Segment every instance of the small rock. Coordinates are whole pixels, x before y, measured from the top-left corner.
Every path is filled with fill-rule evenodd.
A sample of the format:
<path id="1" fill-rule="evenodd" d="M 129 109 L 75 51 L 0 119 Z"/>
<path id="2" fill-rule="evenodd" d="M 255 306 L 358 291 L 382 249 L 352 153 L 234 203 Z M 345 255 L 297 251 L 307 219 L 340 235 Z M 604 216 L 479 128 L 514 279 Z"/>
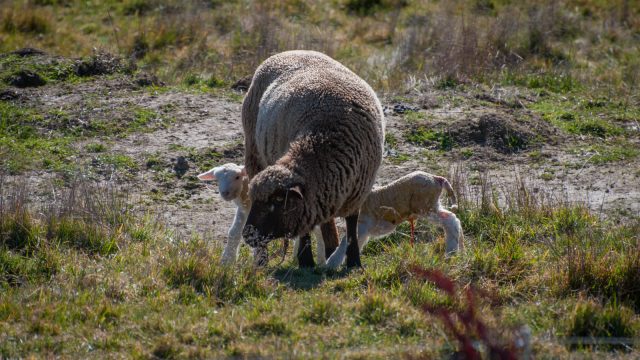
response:
<path id="1" fill-rule="evenodd" d="M 246 76 L 236 81 L 231 87 L 231 89 L 239 91 L 247 91 L 250 86 L 252 80 L 252 76 Z"/>
<path id="2" fill-rule="evenodd" d="M 154 75 L 145 73 L 141 73 L 136 76 L 134 83 L 141 87 L 150 86 L 164 86 L 165 84 Z"/>
<path id="3" fill-rule="evenodd" d="M 418 99 L 418 103 L 422 109 L 428 110 L 429 109 L 438 108 L 440 105 L 439 101 L 433 95 L 429 94 L 424 94 Z"/>
<path id="4" fill-rule="evenodd" d="M 417 107 L 406 104 L 402 104 L 400 103 L 398 104 L 394 104 L 393 107 L 393 112 L 397 113 L 398 114 L 402 114 L 406 112 L 413 111 L 417 111 L 420 109 Z"/>
<path id="5" fill-rule="evenodd" d="M 10 100 L 14 100 L 19 98 L 20 96 L 20 94 L 13 90 L 9 89 L 5 89 L 5 90 L 0 91 L 0 100 L 6 100 L 4 101 Z"/>
<path id="6" fill-rule="evenodd" d="M 16 73 L 7 79 L 7 83 L 13 86 L 21 88 L 32 87 L 36 87 L 41 86 L 46 84 L 46 80 L 45 80 L 38 74 L 32 71 L 28 70 L 21 70 Z"/>
<path id="7" fill-rule="evenodd" d="M 176 175 L 180 178 L 188 171 L 189 167 L 189 166 L 188 162 L 184 156 L 179 156 L 177 158 L 173 168 L 176 173 Z"/>

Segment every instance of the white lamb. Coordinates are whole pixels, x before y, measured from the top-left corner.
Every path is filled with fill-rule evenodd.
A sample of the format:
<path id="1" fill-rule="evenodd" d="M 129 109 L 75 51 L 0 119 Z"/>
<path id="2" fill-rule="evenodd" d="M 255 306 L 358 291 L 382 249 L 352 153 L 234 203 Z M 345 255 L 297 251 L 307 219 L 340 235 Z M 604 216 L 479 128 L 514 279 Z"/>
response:
<path id="1" fill-rule="evenodd" d="M 455 194 L 448 180 L 442 177 L 419 171 L 415 171 L 385 186 L 373 189 L 360 209 L 360 216 L 358 222 L 358 244 L 361 250 L 370 238 L 377 238 L 392 233 L 401 222 L 408 220 L 412 223 L 412 242 L 413 240 L 413 222 L 419 218 L 425 218 L 442 226 L 445 232 L 446 253 L 450 254 L 459 249 L 464 250 L 464 238 L 459 219 L 451 212 L 443 208 L 440 203 L 440 198 L 443 189 L 447 191 L 452 210 L 457 208 Z M 346 239 L 343 239 L 338 248 L 329 258 L 326 263 L 326 267 L 335 269 L 343 263 L 347 246 Z"/>
<path id="2" fill-rule="evenodd" d="M 234 220 L 228 232 L 228 240 L 223 251 L 222 258 L 222 264 L 234 263 L 237 258 L 243 228 L 249 213 L 251 203 L 248 192 L 249 186 L 249 180 L 244 166 L 239 165 L 232 163 L 228 163 L 211 169 L 197 176 L 202 181 L 210 181 L 217 180 L 220 196 L 226 201 L 233 201 L 237 207 Z M 317 227 L 314 231 L 316 236 L 317 248 L 317 260 L 319 264 L 325 264 L 325 259 L 324 243 L 322 240 L 322 235 Z M 296 253 L 298 244 L 298 239 L 295 240 L 294 254 Z"/>
<path id="3" fill-rule="evenodd" d="M 237 207 L 235 217 L 231 226 L 228 232 L 228 240 L 225 246 L 222 256 L 222 263 L 226 264 L 235 262 L 237 258 L 243 228 L 248 215 L 251 203 L 248 194 L 249 180 L 244 167 L 232 163 L 228 163 L 212 169 L 199 175 L 197 178 L 203 181 L 210 181 L 217 180 L 219 189 L 220 196 L 226 201 L 233 201 Z"/>

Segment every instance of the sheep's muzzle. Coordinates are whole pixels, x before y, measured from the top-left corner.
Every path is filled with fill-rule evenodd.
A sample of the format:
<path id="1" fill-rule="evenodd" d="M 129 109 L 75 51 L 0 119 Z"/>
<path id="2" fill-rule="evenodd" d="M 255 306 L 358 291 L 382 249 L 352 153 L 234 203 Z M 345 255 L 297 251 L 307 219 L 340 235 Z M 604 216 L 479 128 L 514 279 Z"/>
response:
<path id="1" fill-rule="evenodd" d="M 265 245 L 273 239 L 268 236 L 265 236 L 261 234 L 255 226 L 251 225 L 245 225 L 243 232 L 243 236 L 244 240 L 249 246 L 253 248 L 267 246 Z"/>

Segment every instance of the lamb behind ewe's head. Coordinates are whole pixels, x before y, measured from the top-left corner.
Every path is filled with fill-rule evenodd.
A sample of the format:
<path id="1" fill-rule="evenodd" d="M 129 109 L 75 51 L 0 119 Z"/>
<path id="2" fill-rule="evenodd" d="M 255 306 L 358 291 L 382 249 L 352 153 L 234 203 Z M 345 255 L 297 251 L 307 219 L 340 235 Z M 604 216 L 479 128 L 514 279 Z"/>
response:
<path id="1" fill-rule="evenodd" d="M 282 165 L 271 165 L 252 179 L 250 185 L 250 196 L 252 200 L 252 206 L 243 233 L 246 243 L 252 247 L 261 246 L 276 238 L 287 237 L 294 237 L 303 232 L 311 229 L 300 229 L 304 222 L 301 219 L 305 210 L 304 201 L 304 179 L 298 176 Z M 262 229 L 259 233 L 257 229 Z"/>
<path id="2" fill-rule="evenodd" d="M 214 168 L 197 176 L 201 181 L 208 181 L 217 180 L 221 197 L 226 201 L 230 201 L 239 197 L 241 194 L 243 187 L 243 178 L 247 175 L 244 167 L 233 163 L 228 163 Z"/>

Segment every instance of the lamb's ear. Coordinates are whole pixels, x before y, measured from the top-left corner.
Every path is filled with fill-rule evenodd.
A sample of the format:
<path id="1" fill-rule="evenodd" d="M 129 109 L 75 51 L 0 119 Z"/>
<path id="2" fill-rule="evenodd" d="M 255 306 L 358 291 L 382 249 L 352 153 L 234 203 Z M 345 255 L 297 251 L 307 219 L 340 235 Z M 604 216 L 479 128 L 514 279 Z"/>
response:
<path id="1" fill-rule="evenodd" d="M 202 181 L 213 181 L 215 178 L 214 173 L 215 169 L 212 169 L 208 171 L 201 174 L 197 175 L 198 179 Z"/>
<path id="2" fill-rule="evenodd" d="M 301 187 L 300 185 L 296 185 L 289 188 L 288 191 L 289 192 L 296 196 L 297 196 L 301 199 L 304 199 L 304 197 L 302 193 Z"/>

